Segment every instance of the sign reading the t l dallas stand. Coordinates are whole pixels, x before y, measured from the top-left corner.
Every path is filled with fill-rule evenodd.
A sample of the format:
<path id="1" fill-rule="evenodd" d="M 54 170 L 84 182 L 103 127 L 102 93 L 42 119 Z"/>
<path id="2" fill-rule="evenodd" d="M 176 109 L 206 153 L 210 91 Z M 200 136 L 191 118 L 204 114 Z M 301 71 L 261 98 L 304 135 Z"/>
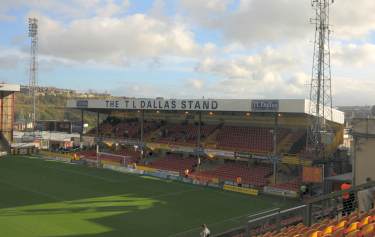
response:
<path id="1" fill-rule="evenodd" d="M 153 99 L 122 98 L 120 98 L 122 99 L 86 100 L 77 100 L 71 103 L 71 107 L 82 108 L 92 108 L 115 109 L 140 110 L 180 110 L 203 111 L 238 111 L 271 112 L 279 111 L 279 100 L 235 100 L 213 99 L 165 99 L 161 98 Z M 251 104 L 251 108 L 249 108 L 249 103 Z"/>
<path id="2" fill-rule="evenodd" d="M 251 107 L 252 111 L 255 112 L 278 112 L 279 108 L 279 101 L 277 100 L 252 100 Z"/>
<path id="3" fill-rule="evenodd" d="M 305 113 L 306 101 L 302 99 L 269 100 L 232 99 L 184 99 L 144 98 L 111 98 L 107 99 L 71 99 L 67 101 L 67 108 L 94 109 L 132 110 L 143 110 L 176 111 L 209 111 L 252 112 L 271 112 L 294 113 Z"/>
<path id="4" fill-rule="evenodd" d="M 117 109 L 144 110 L 191 110 L 214 111 L 219 109 L 219 100 L 204 100 L 206 99 L 198 100 L 184 100 L 170 99 L 166 100 L 162 99 L 117 99 L 113 100 L 109 99 L 110 100 L 77 100 L 74 107 L 81 108 L 94 108 Z"/>

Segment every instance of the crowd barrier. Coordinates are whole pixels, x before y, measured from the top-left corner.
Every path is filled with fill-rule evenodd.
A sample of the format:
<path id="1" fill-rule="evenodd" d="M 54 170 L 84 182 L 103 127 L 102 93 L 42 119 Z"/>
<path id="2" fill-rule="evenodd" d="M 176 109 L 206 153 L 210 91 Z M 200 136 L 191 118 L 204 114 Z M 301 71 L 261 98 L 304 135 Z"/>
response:
<path id="1" fill-rule="evenodd" d="M 53 157 L 54 158 L 64 158 L 70 161 L 71 160 L 74 158 L 72 154 L 67 154 L 54 152 L 46 151 L 40 151 L 40 153 L 39 154 L 45 157 L 49 158 Z"/>
<path id="2" fill-rule="evenodd" d="M 256 196 L 260 193 L 259 192 L 257 189 L 247 188 L 246 188 L 235 186 L 224 184 L 223 187 L 224 190 L 230 191 L 237 192 L 250 195 Z"/>
<path id="3" fill-rule="evenodd" d="M 104 163 L 103 168 L 108 169 L 119 172 L 123 173 L 127 173 L 138 174 L 143 175 L 145 171 L 129 167 L 125 167 L 116 165 L 105 164 Z"/>
<path id="4" fill-rule="evenodd" d="M 298 197 L 298 193 L 295 191 L 283 189 L 267 186 L 266 185 L 263 189 L 263 192 L 267 194 L 279 196 L 285 197 L 296 198 Z"/>
<path id="5" fill-rule="evenodd" d="M 337 220 L 345 214 L 358 211 L 359 206 L 358 203 L 358 193 L 364 189 L 375 188 L 375 181 L 356 186 L 348 190 L 335 192 L 325 195 L 319 196 L 306 202 L 302 205 L 291 208 L 285 210 L 277 211 L 260 216 L 256 218 L 249 219 L 247 225 L 243 226 L 215 235 L 215 237 L 235 237 L 244 236 L 248 237 L 257 236 L 272 231 L 278 231 L 286 227 L 302 223 L 306 226 L 310 226 L 327 218 L 332 219 L 337 219 Z M 345 201 L 343 199 L 343 195 L 349 193 L 351 198 Z M 350 203 L 350 205 L 344 204 L 346 203 Z"/>

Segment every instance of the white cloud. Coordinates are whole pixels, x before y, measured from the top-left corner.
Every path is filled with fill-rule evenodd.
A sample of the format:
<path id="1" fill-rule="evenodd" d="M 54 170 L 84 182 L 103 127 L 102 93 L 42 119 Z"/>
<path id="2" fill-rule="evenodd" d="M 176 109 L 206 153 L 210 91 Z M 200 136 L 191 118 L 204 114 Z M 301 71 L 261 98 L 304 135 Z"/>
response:
<path id="1" fill-rule="evenodd" d="M 128 0 L 121 1 L 107 0 L 63 0 L 65 1 L 57 0 L 50 0 L 46 1 L 36 0 L 2 0 L 0 3 L 0 13 L 4 14 L 14 9 L 23 8 L 28 8 L 32 11 L 40 12 L 46 15 L 52 15 L 55 17 L 63 19 L 72 19 L 89 17 L 100 16 L 112 16 L 118 14 L 123 13 L 127 10 L 130 5 L 130 1 Z"/>
<path id="2" fill-rule="evenodd" d="M 375 63 L 375 45 L 368 43 L 362 44 L 360 45 L 351 43 L 349 44 L 339 44 L 334 46 L 332 53 L 333 62 L 338 66 L 364 67 L 371 65 Z"/>
<path id="3" fill-rule="evenodd" d="M 21 52 L 17 49 L 6 48 L 0 47 L 0 69 L 13 70 L 15 70 L 20 63 L 24 62 L 28 59 L 28 55 L 24 53 Z"/>
<path id="4" fill-rule="evenodd" d="M 196 90 L 199 90 L 203 89 L 205 83 L 204 80 L 200 79 L 188 79 L 187 81 L 187 85 L 191 87 Z"/>
<path id="5" fill-rule="evenodd" d="M 225 79 L 218 81 L 218 83 L 213 85 L 208 89 L 210 94 L 214 93 L 216 96 L 227 98 L 273 98 L 277 99 L 288 98 L 305 98 L 305 88 L 303 83 L 300 83 L 305 80 L 308 76 L 302 73 L 297 73 L 292 75 L 288 78 L 284 78 L 281 74 L 273 72 L 267 72 L 258 80 L 250 80 L 245 78 Z M 298 81 L 298 83 L 290 83 L 294 81 Z"/>
<path id="6" fill-rule="evenodd" d="M 169 1 L 155 0 L 151 8 L 140 13 L 131 15 L 128 11 L 130 4 L 130 0 L 48 0 L 40 4 L 40 0 L 1 0 L 0 5 L 0 21 L 21 20 L 11 14 L 18 9 L 27 9 L 40 20 L 40 60 L 41 72 L 56 65 L 63 67 L 73 65 L 76 69 L 83 65 L 87 68 L 111 70 L 120 66 L 132 67 L 139 71 L 176 73 L 175 89 L 166 88 L 162 83 L 145 86 L 141 84 L 115 91 L 120 95 L 127 94 L 137 96 L 199 97 L 203 96 L 227 98 L 302 98 L 307 95 L 306 84 L 310 79 L 312 56 L 314 27 L 309 22 L 309 18 L 315 17 L 309 1 L 291 0 L 180 0 L 174 14 L 168 7 Z M 375 73 L 372 65 L 375 63 L 375 47 L 370 38 L 375 29 L 375 0 L 341 0 L 335 2 L 331 9 L 333 80 L 334 102 L 339 104 L 352 103 L 374 103 L 375 86 L 372 77 Z M 16 68 L 20 61 L 27 68 L 28 48 L 21 53 L 0 52 L 0 69 Z M 20 40 L 8 40 L 14 45 L 21 45 Z"/>
<path id="7" fill-rule="evenodd" d="M 373 14 L 375 11 L 375 1 L 371 0 L 362 0 L 358 1 L 348 0 L 341 0 L 339 1 L 335 1 L 335 3 L 332 7 L 332 11 L 331 12 L 334 36 L 341 39 L 357 39 L 366 37 L 375 30 L 375 15 Z"/>
<path id="8" fill-rule="evenodd" d="M 227 78 L 245 78 L 253 80 L 257 80 L 262 78 L 267 72 L 275 72 L 280 73 L 284 71 L 288 70 L 294 67 L 296 63 L 296 59 L 292 57 L 270 48 L 269 48 L 261 52 L 263 53 L 247 56 L 242 56 L 236 57 L 232 59 L 228 59 L 220 60 L 211 58 L 207 58 L 200 63 L 197 67 L 197 71 L 202 72 L 211 73 Z"/>
<path id="9" fill-rule="evenodd" d="M 16 18 L 14 16 L 8 15 L 4 13 L 1 13 L 0 11 L 0 22 L 4 21 L 5 22 L 14 21 Z"/>
<path id="10" fill-rule="evenodd" d="M 334 103 L 338 105 L 375 105 L 375 79 L 365 78 L 358 76 L 356 77 L 340 77 L 336 78 L 335 82 L 334 99 Z"/>
<path id="11" fill-rule="evenodd" d="M 304 98 L 306 94 L 306 83 L 310 77 L 303 72 L 303 67 L 302 60 L 295 57 L 290 48 L 286 47 L 278 49 L 268 48 L 259 53 L 246 56 L 242 55 L 227 59 L 220 59 L 207 58 L 200 63 L 197 67 L 197 71 L 216 75 L 219 79 L 214 83 L 207 84 L 204 88 L 208 94 L 216 97 L 233 98 Z"/>
<path id="12" fill-rule="evenodd" d="M 109 0 L 105 5 L 96 11 L 97 12 L 97 16 L 102 17 L 111 17 L 120 13 L 127 9 L 124 9 L 124 5 L 120 5 L 115 3 L 111 0 Z"/>
<path id="13" fill-rule="evenodd" d="M 198 27 L 203 27 L 201 26 L 212 28 L 216 28 L 216 22 L 220 22 L 221 25 L 224 21 L 224 15 L 227 15 L 227 10 L 229 5 L 236 0 L 203 0 L 205 1 L 199 0 L 180 0 L 179 5 L 178 14 L 185 17 L 191 23 L 196 23 Z"/>
<path id="14" fill-rule="evenodd" d="M 20 60 L 20 58 L 15 55 L 8 55 L 4 56 L 0 56 L 0 69 L 12 69 L 16 68 Z"/>
<path id="15" fill-rule="evenodd" d="M 199 48 L 194 39 L 194 34 L 182 24 L 177 22 L 171 23 L 156 19 L 143 14 L 136 14 L 121 18 L 97 17 L 84 19 L 74 20 L 67 24 L 62 24 L 59 22 L 43 16 L 39 16 L 40 28 L 40 52 L 43 54 L 81 61 L 86 61 L 109 62 L 115 64 L 122 64 L 129 60 L 133 60 L 156 57 L 166 55 L 190 57 L 200 52 Z"/>
<path id="16" fill-rule="evenodd" d="M 277 42 L 283 39 L 303 38 L 310 29 L 308 19 L 311 11 L 308 3 L 298 0 L 265 0 L 257 1 L 251 0 L 241 0 L 236 9 L 228 10 L 228 4 L 234 1 L 213 1 L 219 5 L 213 5 L 217 7 L 209 7 L 210 5 L 201 1 L 182 1 L 181 7 L 187 12 L 187 18 L 193 22 L 197 22 L 203 26 L 222 32 L 226 40 L 231 43 L 254 44 L 260 44 L 264 43 Z"/>
<path id="17" fill-rule="evenodd" d="M 189 11 L 194 11 L 196 15 L 197 14 L 202 14 L 206 13 L 207 16 L 208 11 L 211 12 L 223 12 L 227 9 L 229 4 L 233 2 L 235 0 L 207 0 L 203 1 L 199 0 L 181 0 L 180 2 L 181 6 Z"/>
<path id="18" fill-rule="evenodd" d="M 216 30 L 223 33 L 224 38 L 230 43 L 239 43 L 247 45 L 266 45 L 272 43 L 278 44 L 288 42 L 292 40 L 304 40 L 312 38 L 314 27 L 309 23 L 309 19 L 315 17 L 309 1 L 293 0 L 240 0 L 236 9 L 228 9 L 228 4 L 233 1 L 212 1 L 219 5 L 212 4 L 214 7 L 210 7 L 209 1 L 187 0 L 181 2 L 181 6 L 186 13 L 185 17 L 192 22 L 197 23 L 201 26 Z M 341 0 L 332 5 L 331 14 L 334 36 L 337 39 L 349 39 L 366 37 L 375 30 L 375 1 L 371 0 L 362 0 L 359 2 L 351 0 Z"/>

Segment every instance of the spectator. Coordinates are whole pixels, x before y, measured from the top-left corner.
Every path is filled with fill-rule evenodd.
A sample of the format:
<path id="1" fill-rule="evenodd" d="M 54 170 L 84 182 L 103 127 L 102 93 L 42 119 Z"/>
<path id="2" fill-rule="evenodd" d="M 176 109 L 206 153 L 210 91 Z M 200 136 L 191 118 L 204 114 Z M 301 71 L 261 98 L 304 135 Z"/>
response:
<path id="1" fill-rule="evenodd" d="M 307 188 L 305 184 L 302 184 L 300 187 L 300 200 L 303 200 L 303 196 L 304 196 L 307 190 Z"/>
<path id="2" fill-rule="evenodd" d="M 200 234 L 201 237 L 209 237 L 210 235 L 210 231 L 205 223 L 204 225 L 203 223 L 202 227 L 203 229 L 201 233 Z"/>
<path id="3" fill-rule="evenodd" d="M 236 179 L 237 186 L 241 187 L 242 185 L 242 179 L 239 175 Z"/>
<path id="4" fill-rule="evenodd" d="M 354 195 L 353 193 L 345 192 L 344 192 L 342 196 L 343 202 L 343 208 L 342 215 L 344 216 L 348 215 L 353 211 Z M 346 182 L 341 185 L 341 191 L 348 190 L 353 187 L 352 186 L 349 182 Z"/>
<path id="5" fill-rule="evenodd" d="M 189 176 L 189 169 L 185 169 L 184 173 L 186 178 L 190 177 Z"/>

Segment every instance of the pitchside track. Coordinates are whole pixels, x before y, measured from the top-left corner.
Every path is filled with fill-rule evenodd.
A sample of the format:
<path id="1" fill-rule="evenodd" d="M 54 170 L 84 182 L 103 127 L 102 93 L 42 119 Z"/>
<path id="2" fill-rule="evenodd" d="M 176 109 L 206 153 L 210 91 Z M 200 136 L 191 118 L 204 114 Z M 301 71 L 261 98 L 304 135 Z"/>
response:
<path id="1" fill-rule="evenodd" d="M 97 237 L 116 236 L 139 237 L 165 237 L 172 236 L 177 237 L 198 236 L 199 226 L 203 223 L 207 223 L 214 233 L 217 233 L 242 224 L 247 220 L 249 215 L 279 207 L 289 206 L 291 202 L 265 196 L 253 197 L 214 189 L 147 177 L 124 174 L 102 169 L 91 168 L 75 165 L 22 157 L 7 157 L 0 160 L 0 236 L 93 236 Z"/>

